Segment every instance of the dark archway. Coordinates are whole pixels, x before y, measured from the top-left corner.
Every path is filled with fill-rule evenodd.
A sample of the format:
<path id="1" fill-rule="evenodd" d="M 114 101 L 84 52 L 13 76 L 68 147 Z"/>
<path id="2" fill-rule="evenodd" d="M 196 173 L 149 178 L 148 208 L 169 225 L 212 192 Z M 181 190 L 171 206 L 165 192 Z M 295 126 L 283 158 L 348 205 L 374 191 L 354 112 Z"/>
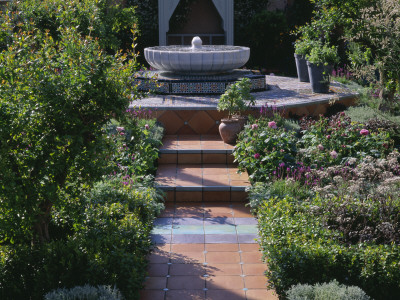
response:
<path id="1" fill-rule="evenodd" d="M 170 29 L 167 35 L 167 45 L 190 45 L 191 41 L 194 36 L 200 36 L 202 39 L 204 44 L 225 44 L 226 39 L 225 32 L 223 28 L 223 21 L 212 0 L 198 0 L 191 3 L 187 14 L 184 18 L 184 22 L 179 22 L 179 14 L 183 11 L 182 7 L 184 3 L 179 3 L 177 8 L 172 16 L 170 20 Z"/>

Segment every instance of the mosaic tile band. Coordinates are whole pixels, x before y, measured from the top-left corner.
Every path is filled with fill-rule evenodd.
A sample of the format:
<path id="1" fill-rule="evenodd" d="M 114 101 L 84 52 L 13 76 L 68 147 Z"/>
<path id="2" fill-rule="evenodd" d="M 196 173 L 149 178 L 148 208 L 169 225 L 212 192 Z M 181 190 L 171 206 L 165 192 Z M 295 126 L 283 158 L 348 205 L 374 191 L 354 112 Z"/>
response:
<path id="1" fill-rule="evenodd" d="M 251 91 L 254 92 L 267 90 L 268 86 L 266 83 L 265 76 L 246 72 L 245 73 L 241 72 L 234 73 L 230 76 L 228 75 L 220 76 L 211 76 L 208 78 L 204 76 L 196 76 L 169 77 L 171 78 L 160 76 L 157 81 L 155 75 L 158 73 L 152 72 L 147 73 L 145 72 L 136 73 L 133 83 L 135 86 L 136 84 L 139 91 L 156 93 L 161 94 L 188 95 L 214 95 L 223 94 L 228 86 L 232 84 L 241 78 L 249 78 L 251 82 Z"/>

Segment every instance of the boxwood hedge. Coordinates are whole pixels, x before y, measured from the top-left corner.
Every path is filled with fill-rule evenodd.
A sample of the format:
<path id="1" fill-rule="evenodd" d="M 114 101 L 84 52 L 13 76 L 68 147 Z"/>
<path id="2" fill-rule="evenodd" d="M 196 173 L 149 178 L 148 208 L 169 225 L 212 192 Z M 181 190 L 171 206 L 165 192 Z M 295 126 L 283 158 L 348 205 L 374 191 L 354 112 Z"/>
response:
<path id="1" fill-rule="evenodd" d="M 310 201 L 299 201 L 290 197 L 282 199 L 272 198 L 262 202 L 258 210 L 260 233 L 260 243 L 269 268 L 267 275 L 271 287 L 276 289 L 277 293 L 283 296 L 292 285 L 302 283 L 312 284 L 330 281 L 336 279 L 342 284 L 359 286 L 370 296 L 378 300 L 400 299 L 400 245 L 392 244 L 381 245 L 371 242 L 367 243 L 347 244 L 341 242 L 342 233 L 327 229 L 324 223 L 323 213 L 315 213 L 315 210 L 321 209 L 321 204 L 324 200 L 317 197 Z"/>

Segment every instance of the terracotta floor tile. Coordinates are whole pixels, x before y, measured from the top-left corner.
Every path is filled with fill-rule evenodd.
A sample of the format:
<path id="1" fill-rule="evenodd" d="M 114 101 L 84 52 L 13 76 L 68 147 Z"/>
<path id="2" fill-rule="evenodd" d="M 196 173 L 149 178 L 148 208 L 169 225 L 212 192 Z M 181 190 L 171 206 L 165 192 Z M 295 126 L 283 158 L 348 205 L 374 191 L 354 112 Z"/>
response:
<path id="1" fill-rule="evenodd" d="M 155 251 L 149 255 L 148 259 L 150 263 L 168 263 L 169 261 L 170 254 L 168 252 L 162 251 L 157 251 L 157 250 Z"/>
<path id="2" fill-rule="evenodd" d="M 238 244 L 205 244 L 205 250 L 209 252 L 235 252 L 239 251 L 239 249 Z"/>
<path id="3" fill-rule="evenodd" d="M 219 264 L 230 263 L 238 263 L 240 262 L 240 258 L 239 253 L 233 252 L 210 252 L 206 253 L 206 262 L 209 263 L 215 263 Z"/>
<path id="4" fill-rule="evenodd" d="M 243 264 L 242 267 L 244 276 L 245 275 L 253 275 L 264 276 L 264 274 L 267 270 L 267 265 L 265 264 Z"/>
<path id="5" fill-rule="evenodd" d="M 165 293 L 164 291 L 150 290 L 142 290 L 140 293 L 140 300 L 164 300 Z"/>
<path id="6" fill-rule="evenodd" d="M 165 244 L 161 245 L 155 245 L 153 249 L 153 251 L 164 252 L 164 253 L 166 252 L 167 253 L 171 251 L 171 244 Z"/>
<path id="7" fill-rule="evenodd" d="M 170 267 L 169 271 L 169 275 L 180 276 L 202 276 L 206 274 L 206 268 L 207 267 L 202 264 L 171 264 Z"/>
<path id="8" fill-rule="evenodd" d="M 194 252 L 203 252 L 205 248 L 204 245 L 205 244 L 172 244 L 171 247 L 171 252 L 175 253 Z"/>
<path id="9" fill-rule="evenodd" d="M 261 265 L 262 261 L 262 253 L 260 252 L 242 252 L 241 255 L 241 261 L 244 263 L 255 264 L 260 263 Z"/>
<path id="10" fill-rule="evenodd" d="M 217 276 L 225 276 L 234 275 L 238 276 L 242 275 L 242 270 L 241 265 L 237 263 L 235 264 L 224 264 L 208 263 L 208 264 L 205 268 L 206 272 L 208 275 Z"/>
<path id="11" fill-rule="evenodd" d="M 206 178 L 210 175 L 214 176 L 219 175 L 223 175 L 228 176 L 227 170 L 226 167 L 216 167 L 212 166 L 214 167 L 204 167 L 203 170 L 203 176 Z"/>
<path id="12" fill-rule="evenodd" d="M 182 252 L 178 254 L 172 253 L 171 256 L 171 262 L 173 263 L 186 264 L 191 263 L 189 264 L 200 263 L 204 263 L 205 261 L 205 254 L 202 252 Z"/>
<path id="13" fill-rule="evenodd" d="M 172 276 L 168 278 L 168 289 L 173 290 L 203 290 L 205 287 L 205 281 L 204 277 L 198 276 Z"/>
<path id="14" fill-rule="evenodd" d="M 273 291 L 264 289 L 250 289 L 246 291 L 247 300 L 277 300 L 279 299 Z"/>
<path id="15" fill-rule="evenodd" d="M 217 212 L 219 211 L 214 212 L 210 212 L 206 211 L 204 215 L 207 218 L 232 218 L 233 216 L 234 215 L 230 212 Z"/>
<path id="16" fill-rule="evenodd" d="M 204 300 L 205 298 L 205 291 L 201 290 L 170 290 L 166 292 L 166 300 Z"/>
<path id="17" fill-rule="evenodd" d="M 166 288 L 167 284 L 167 278 L 165 277 L 147 277 L 144 284 L 145 285 L 145 289 L 150 290 L 161 290 Z"/>
<path id="18" fill-rule="evenodd" d="M 231 300 L 242 300 L 246 299 L 244 290 L 208 290 L 206 293 L 206 299 L 209 300 L 224 300 L 222 299 Z"/>
<path id="19" fill-rule="evenodd" d="M 240 244 L 240 250 L 244 252 L 259 252 L 260 250 L 260 246 L 257 244 Z"/>
<path id="20" fill-rule="evenodd" d="M 266 289 L 267 285 L 267 278 L 264 276 L 246 276 L 245 278 L 244 276 L 245 284 L 246 288 L 251 289 Z"/>
<path id="21" fill-rule="evenodd" d="M 169 265 L 165 263 L 163 264 L 158 264 L 150 263 L 147 270 L 148 272 L 148 276 L 151 277 L 164 277 L 168 275 Z"/>
<path id="22" fill-rule="evenodd" d="M 243 278 L 240 276 L 213 276 L 206 279 L 206 288 L 210 290 L 223 290 L 228 289 L 235 290 L 240 290 L 244 288 Z"/>

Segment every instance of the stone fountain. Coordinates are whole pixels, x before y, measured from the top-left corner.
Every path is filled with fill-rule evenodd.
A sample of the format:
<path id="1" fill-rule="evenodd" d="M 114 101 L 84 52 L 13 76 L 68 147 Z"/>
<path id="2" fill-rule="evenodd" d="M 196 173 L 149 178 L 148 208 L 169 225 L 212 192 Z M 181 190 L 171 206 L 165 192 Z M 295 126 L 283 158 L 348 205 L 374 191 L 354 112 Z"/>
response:
<path id="1" fill-rule="evenodd" d="M 246 64 L 250 56 L 250 49 L 246 47 L 218 45 L 202 45 L 202 40 L 198 37 L 194 37 L 192 41 L 192 46 L 162 46 L 145 48 L 144 52 L 146 61 L 156 70 L 141 72 L 135 74 L 134 84 L 138 85 L 138 89 L 144 91 L 151 90 L 158 93 L 165 94 L 221 94 L 225 92 L 227 86 L 241 78 L 246 77 L 250 79 L 252 83 L 252 91 L 257 91 L 266 90 L 265 76 L 255 74 L 248 70 L 237 69 Z M 153 80 L 157 77 L 157 83 Z"/>

